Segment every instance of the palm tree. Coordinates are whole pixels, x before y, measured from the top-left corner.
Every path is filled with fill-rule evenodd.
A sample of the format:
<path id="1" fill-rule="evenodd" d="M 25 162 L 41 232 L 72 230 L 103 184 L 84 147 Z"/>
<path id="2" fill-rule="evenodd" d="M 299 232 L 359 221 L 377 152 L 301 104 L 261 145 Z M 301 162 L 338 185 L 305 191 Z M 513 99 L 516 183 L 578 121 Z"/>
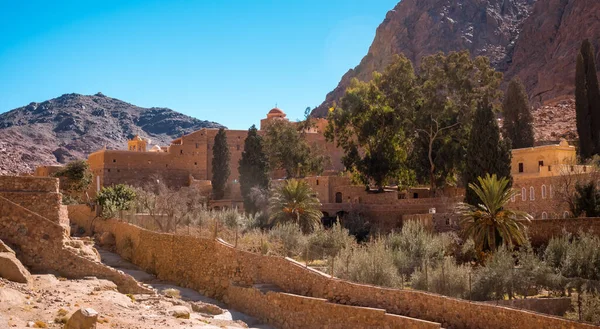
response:
<path id="1" fill-rule="evenodd" d="M 270 222 L 276 224 L 290 222 L 296 223 L 302 230 L 304 234 L 309 233 L 321 224 L 322 213 L 319 209 L 321 205 L 319 199 L 314 196 L 314 192 L 306 182 L 293 179 L 287 181 L 280 187 L 275 190 L 273 195 L 270 200 L 270 212 L 271 210 Z"/>
<path id="2" fill-rule="evenodd" d="M 523 244 L 526 240 L 523 221 L 529 221 L 533 218 L 527 212 L 505 209 L 506 205 L 512 197 L 518 193 L 509 187 L 509 180 L 505 178 L 498 179 L 495 174 L 491 176 L 487 173 L 484 178 L 478 177 L 479 185 L 469 184 L 469 188 L 475 192 L 481 202 L 476 207 L 465 203 L 459 204 L 458 208 L 461 219 L 461 225 L 466 235 L 473 238 L 478 250 L 483 251 L 490 250 L 494 250 L 503 243 L 510 246 Z"/>

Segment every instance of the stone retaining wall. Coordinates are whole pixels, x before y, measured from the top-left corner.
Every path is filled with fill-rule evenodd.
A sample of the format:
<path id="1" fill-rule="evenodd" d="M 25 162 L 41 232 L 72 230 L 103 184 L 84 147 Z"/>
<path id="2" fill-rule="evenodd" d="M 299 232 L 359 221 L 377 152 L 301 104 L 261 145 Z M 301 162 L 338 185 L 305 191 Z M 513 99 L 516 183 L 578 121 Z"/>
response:
<path id="1" fill-rule="evenodd" d="M 344 329 L 349 328 L 373 328 L 432 329 L 440 328 L 440 324 L 391 314 L 387 314 L 385 310 L 379 309 L 352 306 L 330 303 L 325 299 L 308 297 L 276 292 L 263 293 L 255 288 L 247 288 L 235 286 L 229 286 L 225 302 L 235 309 L 247 310 L 248 314 L 281 329 L 310 328 Z"/>
<path id="2" fill-rule="evenodd" d="M 440 323 L 443 327 L 460 328 L 523 328 L 562 328 L 566 329 L 593 328 L 593 326 L 564 319 L 526 311 L 451 298 L 420 291 L 392 289 L 358 284 L 336 279 L 286 258 L 259 255 L 235 249 L 224 242 L 185 236 L 151 232 L 117 220 L 95 220 L 93 229 L 97 232 L 111 232 L 115 237 L 118 254 L 128 253 L 132 262 L 159 277 L 196 290 L 208 296 L 222 300 L 227 298 L 228 290 L 233 286 L 249 286 L 263 283 L 276 285 L 286 292 L 298 295 L 325 299 L 332 303 L 383 309 L 390 313 Z M 90 217 L 78 216 L 70 219 L 82 228 L 90 228 Z M 252 314 L 253 310 L 251 304 L 248 309 L 240 310 Z"/>
<path id="3" fill-rule="evenodd" d="M 531 310 L 542 313 L 560 316 L 564 316 L 569 310 L 572 310 L 572 300 L 568 297 L 560 297 L 556 298 L 535 298 L 519 299 L 507 300 L 491 301 L 486 303 Z"/>

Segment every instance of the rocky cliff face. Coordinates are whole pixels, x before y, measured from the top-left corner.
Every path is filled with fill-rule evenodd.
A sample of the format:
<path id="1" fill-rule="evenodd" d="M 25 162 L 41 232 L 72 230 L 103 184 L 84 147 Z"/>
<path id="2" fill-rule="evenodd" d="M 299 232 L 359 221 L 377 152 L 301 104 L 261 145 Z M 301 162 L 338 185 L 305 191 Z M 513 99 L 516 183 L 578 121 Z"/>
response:
<path id="1" fill-rule="evenodd" d="M 88 154 L 104 147 L 111 149 L 124 149 L 128 139 L 135 135 L 151 139 L 153 144 L 167 145 L 171 140 L 196 130 L 207 127 L 212 128 L 223 127 L 217 123 L 199 120 L 165 108 L 143 108 L 100 94 L 92 95 L 67 94 L 51 100 L 40 103 L 35 103 L 0 114 L 0 175 L 29 172 L 39 165 L 53 165 L 79 158 L 86 158 Z"/>
<path id="2" fill-rule="evenodd" d="M 518 75 L 523 81 L 532 100 L 538 103 L 573 92 L 574 85 L 575 55 L 582 40 L 589 37 L 597 47 L 600 37 L 600 1 L 596 0 L 466 0 L 462 1 L 442 0 L 402 0 L 393 10 L 389 11 L 382 24 L 378 27 L 375 38 L 368 53 L 357 67 L 348 71 L 334 90 L 327 95 L 325 102 L 313 112 L 314 116 L 322 117 L 326 115 L 328 107 L 342 96 L 351 79 L 368 80 L 374 71 L 382 71 L 390 62 L 394 54 L 403 53 L 417 65 L 422 57 L 441 51 L 446 52 L 467 49 L 474 55 L 487 55 L 496 69 L 504 73 L 507 80 Z"/>

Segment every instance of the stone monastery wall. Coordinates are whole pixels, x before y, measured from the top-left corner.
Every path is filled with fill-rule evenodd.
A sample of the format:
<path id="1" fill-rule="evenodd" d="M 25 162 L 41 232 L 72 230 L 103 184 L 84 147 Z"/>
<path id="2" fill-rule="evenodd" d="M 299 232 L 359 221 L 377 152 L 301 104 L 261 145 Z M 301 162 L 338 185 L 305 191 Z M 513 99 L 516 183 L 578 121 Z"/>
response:
<path id="1" fill-rule="evenodd" d="M 329 303 L 322 301 L 310 301 L 299 298 L 297 302 L 287 296 L 267 294 L 253 303 L 233 300 L 241 295 L 253 295 L 257 293 L 247 290 L 241 290 L 237 286 L 248 287 L 254 284 L 274 284 L 285 292 L 308 297 L 321 298 L 333 303 L 381 309 L 393 314 L 440 323 L 443 327 L 462 328 L 523 328 L 562 328 L 566 329 L 593 328 L 593 326 L 541 314 L 451 298 L 420 291 L 391 289 L 353 283 L 331 277 L 325 274 L 308 268 L 290 259 L 255 254 L 239 250 L 223 242 L 192 237 L 151 232 L 117 220 L 94 221 L 93 231 L 98 232 L 110 232 L 115 236 L 118 253 L 123 253 L 122 246 L 132 246 L 128 252 L 132 262 L 162 279 L 175 282 L 180 285 L 194 289 L 210 297 L 226 300 L 241 307 L 240 311 L 258 315 L 275 323 L 274 317 L 291 317 L 301 314 L 308 319 L 312 315 L 298 311 L 316 309 L 315 303 L 329 310 Z M 71 221 L 89 231 L 91 217 L 80 211 L 72 213 Z M 271 307 L 275 307 L 273 303 L 280 302 L 273 314 L 265 312 L 264 303 L 272 300 Z M 430 323 L 414 320 L 413 325 L 419 328 L 431 328 Z M 295 324 L 290 322 L 289 327 Z"/>

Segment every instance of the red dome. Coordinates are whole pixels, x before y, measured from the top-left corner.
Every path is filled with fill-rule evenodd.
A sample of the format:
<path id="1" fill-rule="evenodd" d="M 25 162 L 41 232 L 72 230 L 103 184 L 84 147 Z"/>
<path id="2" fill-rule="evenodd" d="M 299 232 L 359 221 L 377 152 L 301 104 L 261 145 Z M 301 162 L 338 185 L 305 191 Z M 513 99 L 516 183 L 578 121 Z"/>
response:
<path id="1" fill-rule="evenodd" d="M 269 113 L 270 114 L 284 114 L 284 112 L 278 108 L 274 108 L 270 110 Z"/>

